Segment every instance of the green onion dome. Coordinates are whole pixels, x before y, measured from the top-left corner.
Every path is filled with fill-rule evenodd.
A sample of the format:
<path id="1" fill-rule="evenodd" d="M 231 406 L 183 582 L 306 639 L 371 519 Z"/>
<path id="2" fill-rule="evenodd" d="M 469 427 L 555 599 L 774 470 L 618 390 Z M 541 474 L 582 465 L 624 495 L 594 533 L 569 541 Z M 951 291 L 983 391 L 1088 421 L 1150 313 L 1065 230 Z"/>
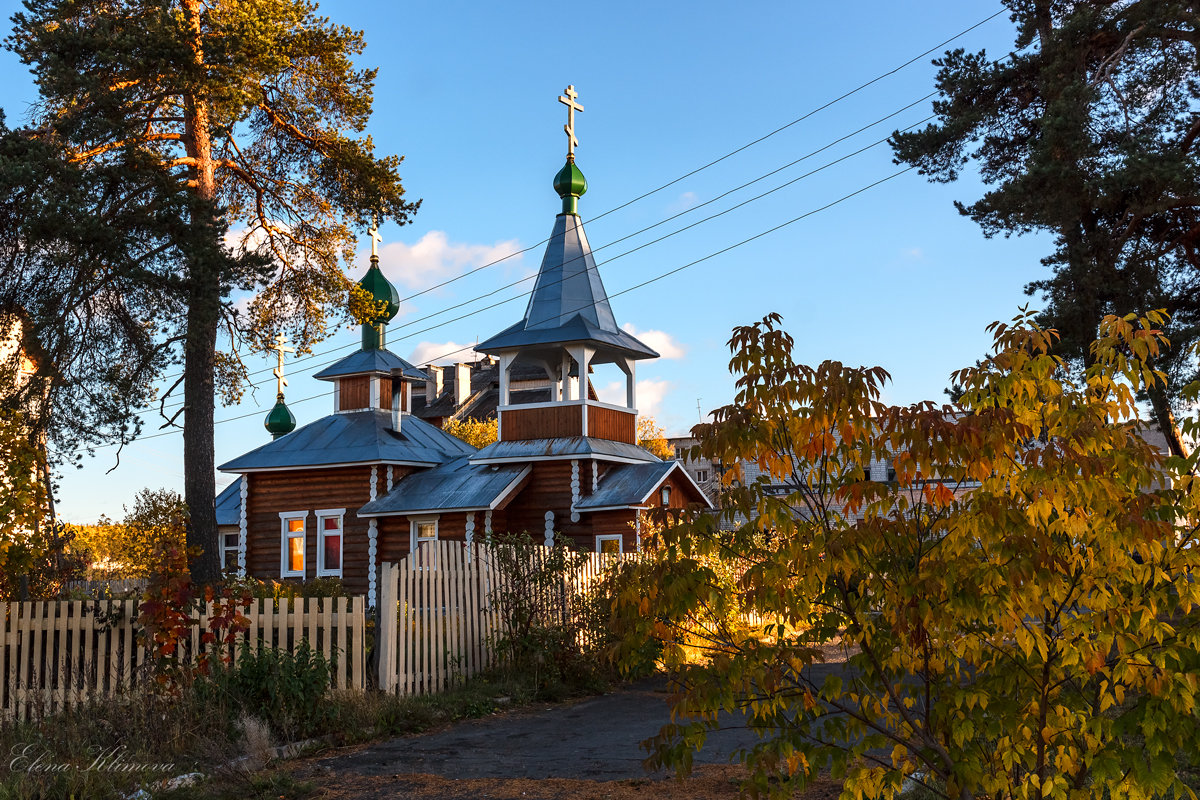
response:
<path id="1" fill-rule="evenodd" d="M 554 178 L 553 188 L 563 201 L 563 213 L 577 214 L 577 202 L 579 197 L 586 193 L 588 187 L 586 179 L 581 171 L 575 163 L 573 157 L 568 157 L 567 162 Z"/>
<path id="2" fill-rule="evenodd" d="M 393 319 L 399 311 L 400 299 L 397 290 L 386 278 L 378 266 L 378 257 L 372 256 L 370 269 L 359 282 L 359 286 L 371 294 L 375 301 L 386 303 L 386 308 L 382 315 L 374 320 L 374 324 L 385 323 Z"/>
<path id="3" fill-rule="evenodd" d="M 273 438 L 277 438 L 294 430 L 296 426 L 296 419 L 285 403 L 283 393 L 278 393 L 277 402 L 266 417 L 264 424 L 267 431 L 272 434 Z"/>

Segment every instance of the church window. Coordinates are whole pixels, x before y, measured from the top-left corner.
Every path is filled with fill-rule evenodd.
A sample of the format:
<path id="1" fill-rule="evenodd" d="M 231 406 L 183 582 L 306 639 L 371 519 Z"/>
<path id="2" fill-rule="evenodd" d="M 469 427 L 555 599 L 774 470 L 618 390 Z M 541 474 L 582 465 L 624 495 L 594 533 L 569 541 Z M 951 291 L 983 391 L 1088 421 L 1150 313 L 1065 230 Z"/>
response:
<path id="1" fill-rule="evenodd" d="M 281 577 L 305 577 L 306 539 L 306 527 L 307 511 L 298 511 L 296 512 L 280 512 L 282 533 Z"/>
<path id="2" fill-rule="evenodd" d="M 341 577 L 343 560 L 343 521 L 345 508 L 320 510 L 316 511 L 318 538 L 317 549 L 318 561 L 316 573 L 318 577 Z"/>
<path id="3" fill-rule="evenodd" d="M 239 541 L 240 535 L 236 532 L 221 534 L 222 545 L 220 549 L 221 566 L 223 571 L 227 571 L 236 570 L 238 563 L 237 555 L 240 547 Z"/>
<path id="4" fill-rule="evenodd" d="M 437 569 L 438 518 L 436 517 L 411 519 L 410 524 L 410 550 L 413 569 Z"/>
<path id="5" fill-rule="evenodd" d="M 610 534 L 596 536 L 596 551 L 599 553 L 614 554 L 621 554 L 623 551 L 623 536 L 620 534 Z"/>

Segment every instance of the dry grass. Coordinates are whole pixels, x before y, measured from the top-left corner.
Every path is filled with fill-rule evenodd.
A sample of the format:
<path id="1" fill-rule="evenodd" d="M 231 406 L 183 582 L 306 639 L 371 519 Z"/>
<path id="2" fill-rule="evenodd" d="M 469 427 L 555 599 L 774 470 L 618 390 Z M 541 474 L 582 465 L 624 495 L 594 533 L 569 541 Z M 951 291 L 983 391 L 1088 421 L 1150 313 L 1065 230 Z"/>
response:
<path id="1" fill-rule="evenodd" d="M 737 800 L 744 771 L 740 766 L 701 765 L 697 767 L 693 776 L 687 779 L 597 781 L 562 779 L 535 780 L 522 778 L 456 780 L 428 774 L 399 774 L 388 776 L 328 776 L 314 780 L 317 786 L 308 797 L 312 800 L 382 800 L 401 797 L 417 800 L 649 800 Z M 800 800 L 833 800 L 841 791 L 841 783 L 822 778 L 796 797 Z"/>

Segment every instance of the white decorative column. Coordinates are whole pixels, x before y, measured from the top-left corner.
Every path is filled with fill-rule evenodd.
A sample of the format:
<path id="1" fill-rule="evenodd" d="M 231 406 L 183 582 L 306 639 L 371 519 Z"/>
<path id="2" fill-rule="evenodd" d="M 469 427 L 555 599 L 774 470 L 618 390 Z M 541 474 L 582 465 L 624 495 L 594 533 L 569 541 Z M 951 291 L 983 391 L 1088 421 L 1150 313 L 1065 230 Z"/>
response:
<path id="1" fill-rule="evenodd" d="M 580 473 L 579 462 L 576 458 L 571 461 L 571 505 L 570 516 L 571 522 L 576 523 L 580 521 L 580 514 L 576 509 L 576 505 L 580 499 Z"/>
<path id="2" fill-rule="evenodd" d="M 592 492 L 593 494 L 598 491 L 599 474 L 598 461 L 594 459 L 591 461 L 592 473 Z"/>
<path id="3" fill-rule="evenodd" d="M 490 537 L 492 533 L 492 512 L 490 509 L 484 513 L 484 528 L 485 536 Z"/>
<path id="4" fill-rule="evenodd" d="M 367 602 L 369 607 L 375 607 L 377 600 L 377 568 L 376 563 L 378 532 L 378 523 L 376 517 L 369 518 L 368 529 L 368 581 Z M 378 466 L 371 466 L 370 501 L 377 499 Z"/>
<path id="5" fill-rule="evenodd" d="M 546 511 L 545 517 L 544 545 L 547 547 L 553 547 L 554 543 L 555 523 L 555 516 L 553 511 Z"/>
<path id="6" fill-rule="evenodd" d="M 240 496 L 239 534 L 238 549 L 238 577 L 246 577 L 246 562 L 248 542 L 248 519 L 247 515 L 249 474 L 241 475 Z"/>
<path id="7" fill-rule="evenodd" d="M 638 552 L 640 552 L 641 540 L 641 525 L 642 519 L 640 509 L 635 512 L 635 524 L 636 546 Z"/>
<path id="8" fill-rule="evenodd" d="M 386 468 L 386 491 L 390 493 L 393 487 L 393 466 L 389 464 Z"/>

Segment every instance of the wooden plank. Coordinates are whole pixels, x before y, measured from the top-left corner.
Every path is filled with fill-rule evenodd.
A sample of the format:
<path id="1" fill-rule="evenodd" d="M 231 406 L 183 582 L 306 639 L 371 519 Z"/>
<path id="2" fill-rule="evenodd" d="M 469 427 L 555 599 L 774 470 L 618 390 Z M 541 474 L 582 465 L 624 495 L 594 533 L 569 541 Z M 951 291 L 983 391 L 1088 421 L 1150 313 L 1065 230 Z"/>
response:
<path id="1" fill-rule="evenodd" d="M 337 650 L 332 646 L 331 639 L 333 635 L 333 624 L 332 607 L 337 598 L 323 598 L 321 613 L 321 652 L 327 663 L 333 659 L 339 660 L 337 654 Z"/>
<path id="2" fill-rule="evenodd" d="M 358 643 L 354 658 L 353 671 L 354 680 L 351 688 L 361 691 L 366 689 L 365 629 L 366 615 L 366 597 L 356 595 L 353 599 L 352 609 L 353 617 L 352 621 Z"/>
<path id="3" fill-rule="evenodd" d="M 9 654 L 11 643 L 9 638 L 10 622 L 10 603 L 0 600 L 0 721 L 7 719 L 11 715 L 9 678 Z"/>
<path id="4" fill-rule="evenodd" d="M 390 692 L 395 689 L 397 676 L 396 659 L 397 651 L 396 611 L 397 593 L 395 564 L 385 562 L 379 566 L 379 598 L 376 611 L 378 619 L 376 629 L 378 660 L 378 680 L 380 692 Z"/>
<path id="5" fill-rule="evenodd" d="M 35 703 L 40 707 L 46 681 L 44 668 L 45 658 L 43 650 L 43 641 L 45 605 L 45 601 L 35 601 L 31 603 L 30 624 L 30 630 L 33 643 L 32 651 L 30 682 L 28 686 L 28 695 L 31 703 Z"/>

